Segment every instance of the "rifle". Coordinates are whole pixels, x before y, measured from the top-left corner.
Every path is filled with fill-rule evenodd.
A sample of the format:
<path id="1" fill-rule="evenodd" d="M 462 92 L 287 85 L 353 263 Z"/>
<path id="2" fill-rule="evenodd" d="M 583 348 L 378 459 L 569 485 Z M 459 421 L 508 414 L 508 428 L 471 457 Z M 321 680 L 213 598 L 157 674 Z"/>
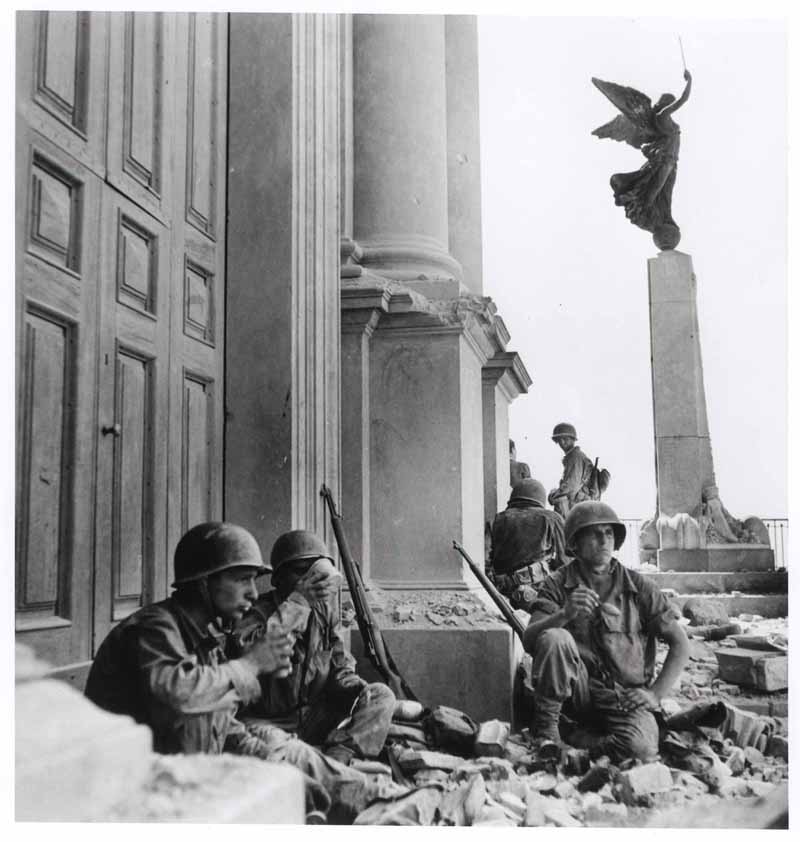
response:
<path id="1" fill-rule="evenodd" d="M 452 545 L 461 555 L 486 591 L 498 607 L 504 618 L 522 641 L 525 628 L 507 601 L 488 578 L 482 569 L 477 566 L 466 551 L 455 539 Z"/>
<path id="2" fill-rule="evenodd" d="M 403 698 L 418 701 L 416 696 L 399 672 L 391 655 L 387 649 L 381 632 L 375 621 L 366 597 L 366 592 L 360 567 L 353 558 L 343 528 L 343 519 L 337 511 L 330 489 L 323 483 L 320 492 L 327 505 L 343 568 L 355 611 L 358 626 L 368 658 L 398 699 Z"/>

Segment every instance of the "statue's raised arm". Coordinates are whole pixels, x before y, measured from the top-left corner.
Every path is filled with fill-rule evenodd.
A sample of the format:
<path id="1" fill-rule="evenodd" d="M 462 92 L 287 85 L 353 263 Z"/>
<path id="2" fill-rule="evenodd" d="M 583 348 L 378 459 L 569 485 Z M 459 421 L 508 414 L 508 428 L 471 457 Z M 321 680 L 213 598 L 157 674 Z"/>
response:
<path id="1" fill-rule="evenodd" d="M 680 240 L 680 230 L 671 215 L 671 200 L 676 174 L 680 143 L 680 129 L 670 116 L 688 100 L 691 90 L 691 75 L 687 70 L 684 74 L 686 86 L 679 100 L 671 94 L 663 94 L 654 106 L 646 95 L 633 88 L 593 78 L 592 82 L 621 112 L 616 118 L 591 132 L 597 137 L 613 139 L 641 149 L 647 161 L 635 172 L 613 174 L 610 181 L 616 205 L 624 207 L 626 216 L 633 224 L 652 233 L 656 244 L 661 250 L 675 248 Z"/>

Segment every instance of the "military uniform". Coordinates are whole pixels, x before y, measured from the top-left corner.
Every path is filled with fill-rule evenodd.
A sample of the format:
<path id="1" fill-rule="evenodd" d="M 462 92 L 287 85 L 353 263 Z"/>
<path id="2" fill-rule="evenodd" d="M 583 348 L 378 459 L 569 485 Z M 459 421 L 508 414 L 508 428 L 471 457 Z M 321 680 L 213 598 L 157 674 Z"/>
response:
<path id="1" fill-rule="evenodd" d="M 310 611 L 307 628 L 296 642 L 292 658 L 292 673 L 284 679 L 266 674 L 260 677 L 261 696 L 246 707 L 243 715 L 252 729 L 264 722 L 275 724 L 314 745 L 324 746 L 327 754 L 344 759 L 349 754 L 364 758 L 375 758 L 383 748 L 391 722 L 396 700 L 390 688 L 380 683 L 369 684 L 357 675 L 353 656 L 345 649 L 335 608 L 329 601 L 307 603 L 303 596 L 295 592 L 290 594 L 287 601 L 281 602 L 275 590 L 257 599 L 253 608 L 238 625 L 235 636 L 239 650 L 243 651 L 266 632 L 267 623 L 274 615 L 279 622 L 289 600 L 309 605 Z M 346 718 L 347 724 L 337 727 Z"/>
<path id="2" fill-rule="evenodd" d="M 571 735 L 570 742 L 576 745 L 584 743 L 617 759 L 633 756 L 645 759 L 657 754 L 658 728 L 653 713 L 643 708 L 625 712 L 620 705 L 620 692 L 626 688 L 647 687 L 654 677 L 656 640 L 676 620 L 672 608 L 660 590 L 643 576 L 624 567 L 614 557 L 609 568 L 611 587 L 605 601 L 619 609 L 619 616 L 600 611 L 590 618 L 579 616 L 560 628 L 548 628 L 537 636 L 532 652 L 532 679 L 537 697 L 565 704 L 564 711 L 584 727 Z M 581 585 L 592 587 L 583 575 L 578 560 L 573 560 L 543 582 L 532 608 L 532 623 L 556 612 L 565 605 L 571 591 Z"/>
<path id="3" fill-rule="evenodd" d="M 562 517 L 566 517 L 570 510 L 576 503 L 593 499 L 600 499 L 596 489 L 591 488 L 591 479 L 593 468 L 593 463 L 582 451 L 579 446 L 575 445 L 564 456 L 562 461 L 563 469 L 562 478 L 558 487 L 550 494 L 550 500 L 555 509 Z"/>
<path id="4" fill-rule="evenodd" d="M 155 749 L 158 753 L 231 753 L 255 756 L 270 761 L 290 763 L 306 774 L 308 809 L 327 812 L 333 798 L 357 811 L 365 807 L 367 778 L 359 772 L 327 758 L 307 744 L 276 727 L 249 728 L 236 716 L 238 705 L 254 701 L 262 691 L 258 680 L 245 666 L 226 657 L 223 633 L 207 621 L 207 612 L 179 591 L 166 600 L 144 607 L 117 625 L 102 643 L 89 673 L 85 693 L 96 705 L 115 713 L 128 715 L 152 729 Z"/>
<path id="5" fill-rule="evenodd" d="M 494 581 L 500 592 L 510 600 L 512 607 L 530 611 L 538 587 L 551 572 L 561 566 L 566 560 L 565 552 L 563 520 L 559 514 L 545 509 L 530 500 L 512 498 L 506 509 L 494 518 L 491 532 L 492 536 L 490 562 Z"/>

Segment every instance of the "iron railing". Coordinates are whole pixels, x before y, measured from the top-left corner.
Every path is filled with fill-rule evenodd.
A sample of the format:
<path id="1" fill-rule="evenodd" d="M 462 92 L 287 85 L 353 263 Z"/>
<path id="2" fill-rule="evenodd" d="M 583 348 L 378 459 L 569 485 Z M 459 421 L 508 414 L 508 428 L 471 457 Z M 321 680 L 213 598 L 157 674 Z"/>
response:
<path id="1" fill-rule="evenodd" d="M 769 532 L 770 544 L 775 556 L 775 569 L 782 569 L 787 566 L 788 552 L 788 539 L 789 523 L 787 518 L 761 518 Z M 635 568 L 640 566 L 638 535 L 644 519 L 631 519 L 623 518 L 622 521 L 626 526 L 628 538 L 618 552 L 619 560 L 627 566 Z"/>

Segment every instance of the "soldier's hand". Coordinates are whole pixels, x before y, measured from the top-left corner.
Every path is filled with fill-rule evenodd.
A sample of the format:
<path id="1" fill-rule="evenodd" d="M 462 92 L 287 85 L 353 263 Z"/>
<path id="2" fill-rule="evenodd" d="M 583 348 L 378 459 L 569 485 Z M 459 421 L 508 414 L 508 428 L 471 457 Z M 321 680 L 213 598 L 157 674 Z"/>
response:
<path id="1" fill-rule="evenodd" d="M 648 688 L 640 687 L 638 688 L 627 688 L 621 695 L 621 702 L 623 710 L 630 711 L 643 707 L 648 710 L 656 710 L 660 705 L 660 701 L 654 692 Z"/>
<path id="2" fill-rule="evenodd" d="M 565 604 L 565 613 L 568 621 L 581 617 L 588 617 L 596 610 L 600 603 L 597 593 L 593 590 L 582 585 L 574 590 L 569 596 Z"/>
<path id="3" fill-rule="evenodd" d="M 324 602 L 337 592 L 342 579 L 341 575 L 330 561 L 326 559 L 321 559 L 312 566 L 295 587 L 309 602 Z"/>
<path id="4" fill-rule="evenodd" d="M 277 677 L 286 677 L 291 671 L 291 665 L 290 660 L 293 649 L 293 641 L 291 636 L 280 628 L 268 625 L 266 634 L 257 641 L 253 645 L 241 658 L 256 674 L 273 674 Z"/>

